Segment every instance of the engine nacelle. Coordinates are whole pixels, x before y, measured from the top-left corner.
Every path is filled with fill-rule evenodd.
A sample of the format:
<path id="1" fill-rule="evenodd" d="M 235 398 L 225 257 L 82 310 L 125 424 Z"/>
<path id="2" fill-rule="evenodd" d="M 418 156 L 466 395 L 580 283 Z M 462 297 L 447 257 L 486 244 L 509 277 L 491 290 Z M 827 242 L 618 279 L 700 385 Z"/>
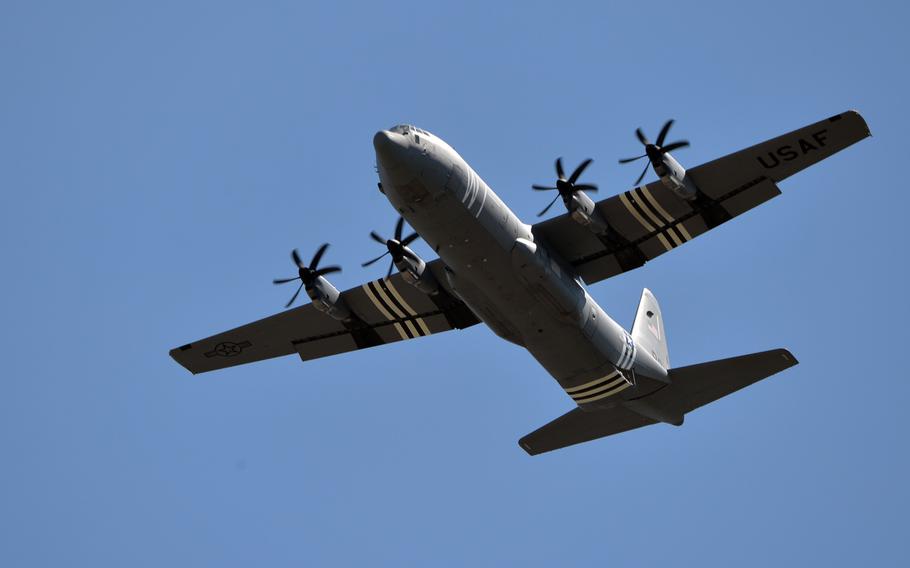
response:
<path id="1" fill-rule="evenodd" d="M 661 161 L 654 165 L 654 169 L 663 184 L 681 198 L 687 200 L 692 200 L 696 198 L 698 192 L 697 188 L 690 178 L 687 176 L 685 168 L 680 165 L 668 152 L 661 156 Z"/>
<path id="2" fill-rule="evenodd" d="M 426 294 L 433 295 L 438 294 L 439 290 L 439 284 L 434 276 L 430 271 L 426 269 L 426 264 L 421 258 L 405 247 L 405 250 L 413 256 L 403 255 L 401 259 L 395 262 L 396 267 L 398 268 L 404 280 Z"/>
<path id="3" fill-rule="evenodd" d="M 596 209 L 594 201 L 587 195 L 580 191 L 575 191 L 565 203 L 568 211 L 573 220 L 595 233 L 600 234 L 607 232 L 607 225 L 605 221 Z"/>
<path id="4" fill-rule="evenodd" d="M 320 311 L 339 321 L 345 321 L 351 319 L 351 313 L 341 296 L 340 292 L 330 283 L 321 276 L 310 286 L 306 287 L 306 292 L 312 301 L 313 306 Z"/>

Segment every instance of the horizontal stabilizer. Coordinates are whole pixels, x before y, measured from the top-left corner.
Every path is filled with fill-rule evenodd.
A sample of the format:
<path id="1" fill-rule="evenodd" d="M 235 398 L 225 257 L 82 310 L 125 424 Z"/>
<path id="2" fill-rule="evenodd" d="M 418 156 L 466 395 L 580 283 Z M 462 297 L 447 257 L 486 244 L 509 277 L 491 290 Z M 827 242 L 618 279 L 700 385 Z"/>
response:
<path id="1" fill-rule="evenodd" d="M 615 407 L 609 409 L 593 412 L 576 408 L 519 440 L 519 445 L 531 455 L 535 455 L 645 426 L 656 423 L 655 421 L 622 407 Z"/>
<path id="2" fill-rule="evenodd" d="M 670 417 L 681 417 L 689 412 L 797 364 L 795 357 L 785 349 L 774 350 L 673 369 L 669 371 L 670 385 L 640 400 L 655 412 L 646 412 L 665 421 L 675 423 Z M 644 416 L 640 407 L 638 413 L 622 405 L 598 411 L 573 410 L 519 440 L 519 445 L 531 455 L 542 453 L 657 423 L 655 419 Z"/>
<path id="3" fill-rule="evenodd" d="M 646 399 L 672 413 L 687 413 L 759 381 L 798 364 L 796 358 L 786 349 L 778 349 L 769 351 L 698 364 L 670 370 L 671 385 Z"/>

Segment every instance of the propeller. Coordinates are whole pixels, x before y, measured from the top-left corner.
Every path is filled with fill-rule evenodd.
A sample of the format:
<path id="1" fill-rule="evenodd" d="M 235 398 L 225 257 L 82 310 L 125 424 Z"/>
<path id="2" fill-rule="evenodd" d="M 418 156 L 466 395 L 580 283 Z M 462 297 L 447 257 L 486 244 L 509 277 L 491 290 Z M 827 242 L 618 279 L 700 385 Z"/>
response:
<path id="1" fill-rule="evenodd" d="M 645 147 L 645 154 L 635 157 L 618 160 L 620 164 L 630 163 L 646 157 L 649 159 L 649 164 L 646 164 L 644 169 L 634 185 L 638 185 L 642 181 L 648 170 L 648 165 L 653 165 L 656 167 L 660 163 L 662 155 L 671 151 L 687 147 L 691 144 L 686 140 L 682 140 L 668 144 L 664 146 L 665 139 L 674 121 L 670 118 L 663 126 L 659 133 L 657 140 L 652 144 L 639 127 L 635 132 L 638 139 Z"/>
<path id="2" fill-rule="evenodd" d="M 406 256 L 414 260 L 419 260 L 418 257 L 406 248 L 410 244 L 420 237 L 415 231 L 406 237 L 402 237 L 404 222 L 404 217 L 399 217 L 394 230 L 394 238 L 390 239 L 386 239 L 374 231 L 371 231 L 370 235 L 373 240 L 387 247 L 387 251 L 377 257 L 362 264 L 363 268 L 369 266 L 375 263 L 387 255 L 390 255 L 392 260 L 389 267 L 387 278 L 390 277 L 395 263 L 399 261 Z"/>
<path id="3" fill-rule="evenodd" d="M 311 260 L 308 266 L 303 263 L 297 249 L 292 250 L 291 255 L 293 261 L 298 269 L 298 276 L 293 278 L 279 279 L 272 280 L 274 284 L 278 285 L 300 280 L 300 285 L 285 307 L 287 308 L 291 306 L 303 288 L 312 286 L 320 276 L 341 271 L 340 267 L 336 265 L 320 268 L 317 267 L 322 257 L 329 246 L 329 243 L 324 243 L 318 249 Z"/>
<path id="4" fill-rule="evenodd" d="M 558 158 L 555 165 L 558 178 L 555 186 L 546 186 L 535 184 L 531 186 L 535 190 L 542 191 L 557 190 L 559 194 L 536 216 L 541 217 L 549 210 L 560 196 L 567 200 L 575 191 L 598 191 L 597 185 L 591 184 L 576 184 L 577 180 L 592 161 L 592 159 L 586 159 L 576 168 L 568 178 L 566 179 L 561 158 Z"/>

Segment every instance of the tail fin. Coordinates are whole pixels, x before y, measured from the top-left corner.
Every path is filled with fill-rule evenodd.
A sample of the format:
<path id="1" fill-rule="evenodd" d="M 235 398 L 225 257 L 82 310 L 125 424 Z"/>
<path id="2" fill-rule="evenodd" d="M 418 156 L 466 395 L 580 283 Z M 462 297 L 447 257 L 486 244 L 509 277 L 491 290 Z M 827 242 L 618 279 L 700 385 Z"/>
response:
<path id="1" fill-rule="evenodd" d="M 633 340 L 638 347 L 648 353 L 665 369 L 669 369 L 670 365 L 663 319 L 658 302 L 650 290 L 644 288 L 631 333 Z"/>

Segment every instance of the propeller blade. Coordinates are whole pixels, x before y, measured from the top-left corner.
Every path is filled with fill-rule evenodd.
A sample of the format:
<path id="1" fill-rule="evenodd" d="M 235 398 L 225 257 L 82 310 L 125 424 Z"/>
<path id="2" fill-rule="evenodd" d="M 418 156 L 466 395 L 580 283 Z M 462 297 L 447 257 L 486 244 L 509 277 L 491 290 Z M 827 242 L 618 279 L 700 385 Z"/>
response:
<path id="1" fill-rule="evenodd" d="M 302 281 L 301 283 L 297 290 L 290 300 L 285 306 L 285 308 L 289 308 L 293 303 L 296 299 L 304 285 Z"/>
<path id="2" fill-rule="evenodd" d="M 598 189 L 597 185 L 593 184 L 578 184 L 574 186 L 576 191 L 592 191 L 596 192 Z"/>
<path id="3" fill-rule="evenodd" d="M 393 269 L 395 266 L 394 261 L 391 261 L 389 267 L 387 274 L 386 279 L 389 279 L 391 276 Z"/>
<path id="4" fill-rule="evenodd" d="M 314 277 L 322 276 L 328 274 L 334 273 L 342 271 L 341 267 L 336 265 L 318 269 L 313 273 Z"/>
<path id="5" fill-rule="evenodd" d="M 638 139 L 643 145 L 647 145 L 650 143 L 640 128 L 636 128 L 636 135 Z"/>
<path id="6" fill-rule="evenodd" d="M 665 147 L 661 147 L 661 152 L 666 153 L 678 149 L 687 147 L 690 145 L 688 141 L 684 140 L 676 142 L 670 144 Z"/>
<path id="7" fill-rule="evenodd" d="M 291 255 L 293 261 L 298 267 L 299 268 L 305 268 L 305 266 L 302 261 L 297 250 L 298 249 L 293 249 Z"/>
<path id="8" fill-rule="evenodd" d="M 535 184 L 531 187 L 535 190 L 541 191 L 554 190 L 558 189 L 559 188 L 548 186 L 546 186 Z"/>
<path id="9" fill-rule="evenodd" d="M 317 251 L 311 261 L 309 267 L 311 270 L 315 270 L 319 263 L 323 255 L 329 246 L 329 243 L 323 243 Z"/>
<path id="10" fill-rule="evenodd" d="M 540 217 L 544 215 L 552 206 L 560 196 L 558 193 L 554 199 L 536 216 Z"/>
<path id="11" fill-rule="evenodd" d="M 673 119 L 669 119 L 664 125 L 661 130 L 655 143 L 654 144 L 661 147 L 674 121 Z"/>
<path id="12" fill-rule="evenodd" d="M 382 237 L 375 232 L 376 231 L 371 231 L 370 235 L 373 240 L 383 245 L 386 245 L 387 241 L 387 240 Z"/>
<path id="13" fill-rule="evenodd" d="M 277 279 L 273 280 L 273 284 L 277 285 L 286 283 L 294 281 L 300 279 L 299 275 L 298 277 L 283 279 Z"/>
<path id="14" fill-rule="evenodd" d="M 650 162 L 647 162 L 644 169 L 639 177 L 636 181 L 634 185 L 637 186 L 639 185 L 647 173 L 648 171 L 649 166 L 651 165 Z"/>
<path id="15" fill-rule="evenodd" d="M 401 241 L 402 231 L 403 231 L 404 219 L 400 216 L 395 226 L 394 235 L 395 240 Z"/>
<path id="16" fill-rule="evenodd" d="M 556 159 L 556 170 L 558 175 L 558 179 L 563 180 L 565 180 L 565 176 L 563 167 L 561 157 Z"/>
<path id="17" fill-rule="evenodd" d="M 619 160 L 619 163 L 622 164 L 630 163 L 641 159 L 647 157 L 647 153 L 637 157 L 632 158 L 628 158 Z"/>
<path id="18" fill-rule="evenodd" d="M 361 267 L 367 267 L 371 265 L 380 260 L 387 255 L 390 254 L 390 251 L 386 251 L 386 252 L 375 258 L 369 261 L 362 263 Z"/>
<path id="19" fill-rule="evenodd" d="M 582 162 L 573 172 L 568 180 L 570 184 L 574 184 L 580 176 L 593 160 L 589 158 Z"/>
<path id="20" fill-rule="evenodd" d="M 400 240 L 400 244 L 403 246 L 407 246 L 419 238 L 419 235 L 415 232 L 414 232 L 403 239 Z"/>

